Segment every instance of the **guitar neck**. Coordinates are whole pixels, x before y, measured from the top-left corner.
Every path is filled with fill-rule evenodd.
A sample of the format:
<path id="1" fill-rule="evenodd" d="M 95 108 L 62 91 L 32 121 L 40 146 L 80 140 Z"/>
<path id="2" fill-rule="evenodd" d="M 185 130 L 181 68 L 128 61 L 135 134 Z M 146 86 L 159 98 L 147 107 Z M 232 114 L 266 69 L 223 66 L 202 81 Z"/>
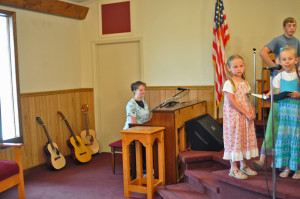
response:
<path id="1" fill-rule="evenodd" d="M 87 112 L 83 113 L 85 114 L 85 121 L 86 131 L 86 135 L 89 136 L 89 128 L 88 121 Z"/>
<path id="2" fill-rule="evenodd" d="M 52 148 L 53 150 L 54 148 L 54 146 L 50 137 L 45 126 L 46 125 L 42 125 L 46 135 L 50 144 Z"/>
<path id="3" fill-rule="evenodd" d="M 76 137 L 74 133 L 67 120 L 65 118 L 62 120 L 64 120 L 71 134 L 71 137 L 72 135 L 75 141 L 77 145 L 78 143 L 79 145 L 79 142 Z"/>

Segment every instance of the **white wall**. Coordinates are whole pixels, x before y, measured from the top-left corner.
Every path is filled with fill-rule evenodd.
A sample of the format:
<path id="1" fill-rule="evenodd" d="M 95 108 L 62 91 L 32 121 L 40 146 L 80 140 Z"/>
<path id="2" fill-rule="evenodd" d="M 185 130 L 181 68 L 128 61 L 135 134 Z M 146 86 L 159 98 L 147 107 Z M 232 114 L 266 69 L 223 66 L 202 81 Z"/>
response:
<path id="1" fill-rule="evenodd" d="M 214 67 L 212 61 L 212 36 L 215 1 L 211 0 L 190 0 L 186 1 L 178 0 L 134 0 L 135 4 L 135 36 L 142 36 L 144 43 L 144 79 L 149 86 L 196 85 L 214 85 Z M 227 57 L 238 52 L 244 58 L 247 66 L 246 73 L 249 82 L 253 85 L 254 76 L 253 71 L 254 60 L 253 55 L 253 48 L 256 48 L 257 78 L 260 78 L 262 61 L 259 56 L 259 52 L 265 44 L 269 42 L 272 38 L 283 33 L 282 28 L 282 22 L 285 17 L 292 16 L 300 22 L 300 14 L 299 10 L 300 4 L 299 0 L 290 0 L 286 1 L 278 0 L 224 0 L 225 9 L 228 20 L 230 36 L 231 38 L 226 49 Z M 86 5 L 90 8 L 86 20 L 82 21 L 81 27 L 82 35 L 82 66 L 85 71 L 82 76 L 83 80 L 83 85 L 93 85 L 92 78 L 92 69 L 86 67 L 91 67 L 92 63 L 91 52 L 91 42 L 102 39 L 98 34 L 99 17 L 98 8 L 98 3 L 104 1 L 98 0 Z M 300 38 L 300 30 L 295 35 Z M 117 0 L 111 0 L 112 3 Z"/>
<path id="2" fill-rule="evenodd" d="M 143 36 L 144 78 L 149 86 L 182 85 L 214 85 L 214 68 L 212 62 L 212 32 L 215 1 L 211 0 L 191 0 L 187 1 L 173 0 L 135 0 L 135 36 Z M 101 40 L 98 33 L 99 27 L 99 12 L 98 5 L 101 0 L 94 0 L 85 5 L 90 8 L 85 20 L 78 20 L 20 9 L 0 5 L 0 9 L 16 11 L 17 15 L 17 28 L 21 93 L 88 87 L 93 87 L 93 68 L 92 43 Z M 257 76 L 260 77 L 261 59 L 258 54 L 260 49 L 274 37 L 282 33 L 282 22 L 285 17 L 292 16 L 300 21 L 299 0 L 291 0 L 285 1 L 279 0 L 224 0 L 225 8 L 227 15 L 231 39 L 226 49 L 227 56 L 237 52 L 243 56 L 248 67 L 246 73 L 249 81 L 253 86 L 253 48 L 257 48 Z M 300 37 L 299 30 L 295 36 Z"/>
<path id="3" fill-rule="evenodd" d="M 26 10 L 4 6 L 0 6 L 0 9 L 14 11 L 16 12 L 17 24 L 17 35 L 18 49 L 19 67 L 20 89 L 21 93 L 35 92 L 68 89 L 81 88 L 82 84 L 81 79 L 80 24 L 79 20 Z"/>

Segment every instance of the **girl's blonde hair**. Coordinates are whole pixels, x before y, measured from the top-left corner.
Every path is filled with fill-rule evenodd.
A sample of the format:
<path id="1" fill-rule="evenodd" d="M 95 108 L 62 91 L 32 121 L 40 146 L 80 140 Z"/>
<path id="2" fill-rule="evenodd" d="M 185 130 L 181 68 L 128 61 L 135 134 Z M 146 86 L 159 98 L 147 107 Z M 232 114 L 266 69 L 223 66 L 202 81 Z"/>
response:
<path id="1" fill-rule="evenodd" d="M 292 51 L 296 59 L 298 57 L 296 48 L 294 46 L 290 46 L 286 45 L 286 46 L 280 49 L 279 58 L 281 61 L 281 56 L 282 52 L 288 51 Z"/>
<path id="2" fill-rule="evenodd" d="M 229 57 L 225 66 L 225 73 L 228 80 L 229 80 L 232 85 L 234 93 L 236 91 L 236 87 L 234 81 L 232 79 L 233 75 L 231 71 L 230 70 L 229 71 L 227 67 L 230 67 L 228 68 L 232 67 L 232 65 L 231 65 L 233 60 L 236 59 L 241 59 L 244 63 L 244 59 L 240 56 L 241 55 L 235 54 Z M 242 77 L 243 80 L 247 79 L 246 78 L 245 74 L 245 70 L 244 72 L 241 77 Z"/>
<path id="3" fill-rule="evenodd" d="M 281 53 L 285 51 L 292 51 L 296 59 L 298 56 L 297 51 L 295 47 L 293 46 L 287 46 L 289 45 L 286 46 L 281 49 L 280 50 L 279 58 L 281 61 Z M 300 60 L 298 60 L 297 64 L 295 64 L 296 71 L 298 78 L 298 87 L 300 87 L 300 77 L 298 72 L 299 64 L 300 64 L 299 62 Z"/>

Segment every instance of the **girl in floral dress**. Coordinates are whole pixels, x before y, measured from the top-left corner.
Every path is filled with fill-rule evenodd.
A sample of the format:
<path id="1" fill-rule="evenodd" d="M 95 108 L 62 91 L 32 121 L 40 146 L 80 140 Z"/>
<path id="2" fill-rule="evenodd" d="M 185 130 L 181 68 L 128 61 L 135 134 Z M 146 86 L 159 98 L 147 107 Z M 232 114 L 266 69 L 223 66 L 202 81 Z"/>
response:
<path id="1" fill-rule="evenodd" d="M 226 75 L 228 80 L 225 83 L 223 89 L 224 95 L 223 118 L 223 127 L 224 149 L 224 154 L 223 159 L 230 161 L 231 166 L 229 176 L 239 179 L 246 179 L 250 176 L 254 176 L 258 173 L 248 167 L 245 159 L 250 159 L 258 156 L 258 152 L 257 143 L 254 125 L 255 113 L 255 108 L 251 103 L 248 94 L 250 90 L 249 84 L 245 79 L 245 68 L 246 66 L 242 57 L 238 55 L 233 55 L 227 60 L 227 64 L 225 68 Z M 236 162 L 240 161 L 240 170 L 238 167 Z"/>

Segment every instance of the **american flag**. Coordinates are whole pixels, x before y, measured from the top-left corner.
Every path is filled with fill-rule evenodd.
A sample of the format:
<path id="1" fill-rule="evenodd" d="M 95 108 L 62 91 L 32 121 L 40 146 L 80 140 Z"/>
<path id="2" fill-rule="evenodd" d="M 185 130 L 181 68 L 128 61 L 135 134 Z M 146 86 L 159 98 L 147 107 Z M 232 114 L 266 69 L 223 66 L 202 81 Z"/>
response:
<path id="1" fill-rule="evenodd" d="M 229 38 L 228 26 L 226 20 L 226 16 L 223 3 L 223 0 L 216 0 L 215 11 L 214 21 L 213 36 L 214 34 L 213 43 L 213 60 L 216 70 L 215 86 L 216 92 L 216 106 L 218 107 L 222 98 L 222 88 L 224 83 L 226 79 L 224 68 L 226 62 L 225 51 L 225 47 L 228 42 L 230 37 Z"/>

